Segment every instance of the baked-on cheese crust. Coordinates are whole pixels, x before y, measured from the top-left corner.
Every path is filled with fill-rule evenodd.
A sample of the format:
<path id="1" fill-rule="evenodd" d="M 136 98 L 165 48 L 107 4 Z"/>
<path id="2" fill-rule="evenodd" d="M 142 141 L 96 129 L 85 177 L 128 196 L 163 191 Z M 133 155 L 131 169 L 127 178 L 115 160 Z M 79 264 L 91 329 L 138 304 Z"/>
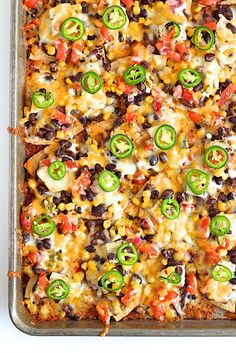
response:
<path id="1" fill-rule="evenodd" d="M 154 318 L 158 320 L 175 320 L 181 318 L 210 318 L 213 310 L 212 303 L 234 313 L 236 298 L 236 159 L 236 2 L 215 0 L 169 0 L 165 1 L 145 0 L 66 0 L 24 0 L 23 5 L 28 19 L 23 29 L 27 50 L 27 66 L 24 115 L 19 124 L 23 127 L 26 150 L 24 192 L 25 196 L 20 216 L 22 231 L 21 245 L 24 276 L 27 280 L 24 303 L 35 320 L 100 318 L 108 326 L 111 317 L 118 321 L 125 318 Z M 103 12 L 111 5 L 121 6 L 128 20 L 121 29 L 108 29 L 102 21 Z M 127 135 L 132 141 L 134 148 L 129 157 L 119 159 L 110 151 L 110 139 L 117 134 Z M 204 193 L 197 194 L 186 184 L 186 174 L 193 169 L 198 169 L 208 174 L 210 183 Z M 61 31 L 62 22 L 73 16 L 84 23 L 84 33 L 81 39 L 72 41 L 63 37 Z M 228 153 L 228 162 L 219 169 L 209 167 L 204 160 L 204 152 L 211 146 L 220 146 Z M 161 149 L 155 143 L 156 130 L 163 124 L 171 125 L 176 131 L 176 142 L 169 150 Z M 49 215 L 55 224 L 55 230 L 45 238 L 33 232 L 32 225 L 41 214 Z M 82 74 L 92 70 L 102 78 L 102 88 L 93 95 L 82 88 L 81 81 Z M 217 215 L 227 216 L 231 224 L 227 234 L 220 238 L 210 231 L 210 221 Z M 134 244 L 138 255 L 137 262 L 125 266 L 117 255 L 117 250 L 124 243 Z M 144 80 L 136 85 L 131 85 L 124 81 L 124 73 L 131 65 L 141 65 L 147 74 Z M 116 269 L 125 282 L 116 292 L 103 287 L 101 279 L 104 274 Z M 102 189 L 97 178 L 103 169 L 116 174 L 120 187 L 110 192 Z M 65 298 L 54 300 L 46 289 L 57 279 L 63 280 L 70 290 Z M 180 210 L 179 216 L 171 220 L 162 213 L 161 204 L 165 198 L 178 200 Z M 53 93 L 54 103 L 43 110 L 33 103 L 32 94 L 40 90 Z M 193 87 L 186 87 L 178 73 L 185 68 L 195 69 L 200 74 L 201 82 Z M 62 161 L 66 168 L 66 175 L 60 180 L 53 179 L 48 170 L 55 160 Z M 206 51 L 198 47 L 211 41 L 209 32 L 205 30 L 197 45 L 193 34 L 199 26 L 207 27 L 213 35 L 213 42 Z M 222 281 L 213 274 L 215 264 L 226 267 L 231 275 Z M 170 140 L 167 130 L 162 136 L 164 143 Z M 216 161 L 223 156 L 212 155 Z"/>

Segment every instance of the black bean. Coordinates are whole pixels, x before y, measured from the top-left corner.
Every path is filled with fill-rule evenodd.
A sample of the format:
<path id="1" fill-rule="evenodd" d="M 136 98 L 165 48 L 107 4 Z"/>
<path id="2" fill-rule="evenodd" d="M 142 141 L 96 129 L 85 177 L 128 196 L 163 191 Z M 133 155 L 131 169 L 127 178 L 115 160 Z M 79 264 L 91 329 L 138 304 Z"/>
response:
<path id="1" fill-rule="evenodd" d="M 114 121 L 113 126 L 113 128 L 115 128 L 119 126 L 123 123 L 123 119 L 122 118 L 118 118 Z"/>
<path id="2" fill-rule="evenodd" d="M 163 91 L 166 93 L 168 93 L 172 95 L 173 93 L 173 86 L 170 84 L 164 84 Z"/>
<path id="3" fill-rule="evenodd" d="M 236 256 L 231 256 L 230 259 L 230 261 L 234 264 L 236 264 Z"/>
<path id="4" fill-rule="evenodd" d="M 214 60 L 215 56 L 213 53 L 209 53 L 205 55 L 205 61 L 210 62 Z"/>
<path id="5" fill-rule="evenodd" d="M 203 83 L 201 82 L 193 88 L 194 93 L 195 92 L 199 91 L 203 89 Z"/>
<path id="6" fill-rule="evenodd" d="M 42 244 L 43 242 L 43 247 L 46 249 L 50 249 L 52 245 L 51 239 L 49 238 L 45 238 L 47 239 L 43 239 Z"/>
<path id="7" fill-rule="evenodd" d="M 220 18 L 219 16 L 221 12 L 221 10 L 219 9 L 217 10 L 212 11 L 212 15 L 218 22 Z"/>
<path id="8" fill-rule="evenodd" d="M 149 241 L 154 241 L 152 240 L 156 237 L 155 236 L 154 234 L 149 234 L 145 236 L 145 240 L 151 242 Z"/>
<path id="9" fill-rule="evenodd" d="M 116 171 L 115 173 L 118 178 L 121 179 L 122 175 L 123 174 L 119 171 Z"/>
<path id="10" fill-rule="evenodd" d="M 229 282 L 232 284 L 236 285 L 236 278 L 234 278 L 236 277 L 232 278 Z"/>
<path id="11" fill-rule="evenodd" d="M 45 88 L 41 88 L 40 87 L 39 92 L 46 93 L 46 89 Z"/>
<path id="12" fill-rule="evenodd" d="M 108 253 L 107 258 L 108 262 L 109 261 L 116 259 L 116 255 L 113 253 Z"/>
<path id="13" fill-rule="evenodd" d="M 233 248 L 226 253 L 231 257 L 236 257 L 236 247 Z"/>
<path id="14" fill-rule="evenodd" d="M 189 108 L 194 108 L 195 107 L 195 103 L 186 99 L 182 98 L 180 99 L 179 99 L 181 103 L 185 106 Z"/>
<path id="15" fill-rule="evenodd" d="M 161 254 L 168 260 L 173 259 L 174 253 L 175 253 L 175 249 L 171 248 L 169 249 L 163 249 L 161 250 Z"/>
<path id="16" fill-rule="evenodd" d="M 58 71 L 58 68 L 57 63 L 53 62 L 49 64 L 49 69 L 51 73 L 54 73 Z"/>
<path id="17" fill-rule="evenodd" d="M 153 155 L 149 161 L 149 163 L 151 166 L 155 166 L 158 162 L 159 159 L 158 156 L 154 155 L 154 157 Z"/>
<path id="18" fill-rule="evenodd" d="M 178 266 L 175 268 L 175 272 L 180 275 L 182 275 L 183 272 L 182 267 Z"/>
<path id="19" fill-rule="evenodd" d="M 89 190 L 85 192 L 87 193 L 86 194 L 88 201 L 92 202 L 93 201 L 95 197 L 94 193 L 90 190 Z"/>
<path id="20" fill-rule="evenodd" d="M 105 170 L 106 169 L 110 171 L 114 171 L 116 168 L 116 164 L 113 163 L 109 163 L 105 166 Z"/>
<path id="21" fill-rule="evenodd" d="M 151 199 L 154 200 L 154 199 L 158 199 L 160 194 L 158 190 L 152 190 L 151 193 Z"/>
<path id="22" fill-rule="evenodd" d="M 185 192 L 177 192 L 176 194 L 176 198 L 179 203 L 183 202 L 184 201 L 188 201 L 189 197 L 189 195 Z"/>
<path id="23" fill-rule="evenodd" d="M 224 203 L 226 203 L 228 200 L 226 193 L 225 195 L 224 192 L 220 192 L 219 197 L 220 200 Z"/>
<path id="24" fill-rule="evenodd" d="M 233 192 L 229 192 L 227 195 L 227 199 L 230 200 L 234 200 L 234 196 Z"/>
<path id="25" fill-rule="evenodd" d="M 208 213 L 210 218 L 211 218 L 215 217 L 218 213 L 218 209 L 214 207 L 210 209 L 209 208 Z"/>
<path id="26" fill-rule="evenodd" d="M 121 265 L 117 265 L 116 268 L 117 271 L 119 272 L 124 276 L 126 273 L 123 269 Z"/>
<path id="27" fill-rule="evenodd" d="M 233 132 L 236 132 L 236 124 L 235 125 L 234 124 L 232 128 Z"/>
<path id="28" fill-rule="evenodd" d="M 218 185 L 223 185 L 223 181 L 222 177 L 219 177 L 213 176 L 212 180 Z"/>
<path id="29" fill-rule="evenodd" d="M 96 254 L 94 257 L 94 261 L 96 261 L 96 262 L 100 261 L 100 259 L 99 255 Z"/>
<path id="30" fill-rule="evenodd" d="M 101 258 L 100 261 L 101 264 L 103 264 L 107 261 L 106 260 L 105 258 Z"/>
<path id="31" fill-rule="evenodd" d="M 96 39 L 97 35 L 95 34 L 93 35 L 89 35 L 88 34 L 87 39 L 92 41 L 92 40 Z"/>
<path id="32" fill-rule="evenodd" d="M 142 124 L 142 128 L 147 129 L 151 127 L 151 124 L 148 122 L 146 122 Z"/>
<path id="33" fill-rule="evenodd" d="M 30 113 L 29 116 L 29 121 L 32 126 L 36 125 L 37 121 L 37 113 Z"/>
<path id="34" fill-rule="evenodd" d="M 227 113 L 228 116 L 234 116 L 236 119 L 235 115 L 236 117 L 236 101 L 231 102 L 228 106 Z M 236 123 L 236 120 L 233 122 Z"/>
<path id="35" fill-rule="evenodd" d="M 107 208 L 105 204 L 102 203 L 97 206 L 92 206 L 92 209 L 91 214 L 94 216 L 100 216 L 104 213 L 106 212 Z"/>
<path id="36" fill-rule="evenodd" d="M 122 33 L 123 32 L 119 32 L 118 34 L 118 38 L 119 42 L 123 42 L 124 41 L 124 37 Z"/>
<path id="37" fill-rule="evenodd" d="M 42 242 L 41 241 L 37 241 L 36 245 L 38 250 L 42 250 L 40 251 L 44 250 L 44 247 Z"/>
<path id="38" fill-rule="evenodd" d="M 64 191 L 61 191 L 61 202 L 67 204 L 67 203 L 71 203 L 72 201 L 72 194 L 70 192 L 66 191 L 62 190 Z"/>
<path id="39" fill-rule="evenodd" d="M 236 28 L 233 24 L 229 23 L 226 25 L 226 28 L 230 30 L 233 34 L 236 34 Z"/>
<path id="40" fill-rule="evenodd" d="M 60 203 L 61 202 L 59 197 L 54 196 L 53 198 L 53 202 L 57 207 Z"/>
<path id="41" fill-rule="evenodd" d="M 162 192 L 161 197 L 164 201 L 164 199 L 173 198 L 174 192 L 172 189 L 166 189 L 166 190 Z"/>
<path id="42" fill-rule="evenodd" d="M 202 38 L 204 39 L 205 43 L 209 43 L 211 40 L 211 38 L 210 34 L 206 31 L 202 31 Z"/>
<path id="43" fill-rule="evenodd" d="M 233 18 L 233 13 L 229 5 L 222 5 L 221 10 L 221 12 L 225 18 L 229 21 L 231 21 Z"/>
<path id="44" fill-rule="evenodd" d="M 24 206 L 26 206 L 30 205 L 35 198 L 35 194 L 33 190 L 29 187 L 28 186 L 24 194 Z"/>
<path id="45" fill-rule="evenodd" d="M 188 293 L 185 289 L 181 295 L 180 302 L 181 309 L 183 309 L 185 305 L 186 300 Z"/>
<path id="46" fill-rule="evenodd" d="M 182 265 L 182 261 L 179 261 L 172 259 L 169 261 L 168 262 L 166 266 L 165 265 L 166 268 L 170 266 L 175 266 Z"/>
<path id="47" fill-rule="evenodd" d="M 103 170 L 104 169 L 100 164 L 96 163 L 95 166 L 95 170 L 97 174 L 101 173 Z"/>
<path id="48" fill-rule="evenodd" d="M 146 69 L 148 69 L 150 65 L 149 64 L 147 61 L 141 61 L 140 64 L 142 66 Z"/>
<path id="49" fill-rule="evenodd" d="M 42 195 L 43 195 L 49 191 L 46 185 L 42 183 L 40 183 L 37 187 L 38 192 Z"/>
<path id="50" fill-rule="evenodd" d="M 71 147 L 72 145 L 72 143 L 70 141 L 66 140 L 60 140 L 59 142 L 60 146 L 64 147 L 62 148 L 66 148 L 66 149 Z"/>
<path id="51" fill-rule="evenodd" d="M 86 1 L 82 1 L 81 3 L 82 9 L 82 13 L 88 13 L 89 11 L 89 5 Z"/>
<path id="52" fill-rule="evenodd" d="M 95 252 L 95 247 L 93 245 L 89 245 L 85 247 L 85 250 L 90 253 Z"/>
<path id="53" fill-rule="evenodd" d="M 161 152 L 159 155 L 160 161 L 163 163 L 167 163 L 168 161 L 168 157 L 166 153 L 165 152 Z"/>
<path id="54" fill-rule="evenodd" d="M 29 242 L 31 237 L 30 233 L 26 232 L 24 232 L 23 235 L 23 243 L 25 244 Z"/>
<path id="55" fill-rule="evenodd" d="M 141 9 L 140 14 L 139 13 L 140 17 L 146 18 L 148 14 L 146 9 Z"/>

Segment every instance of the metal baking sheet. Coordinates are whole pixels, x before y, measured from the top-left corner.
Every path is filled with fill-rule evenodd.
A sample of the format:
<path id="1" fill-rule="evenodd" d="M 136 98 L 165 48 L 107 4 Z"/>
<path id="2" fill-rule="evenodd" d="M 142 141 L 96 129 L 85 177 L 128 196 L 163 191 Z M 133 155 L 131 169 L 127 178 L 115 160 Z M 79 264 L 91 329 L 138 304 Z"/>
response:
<path id="1" fill-rule="evenodd" d="M 236 336 L 236 321 L 228 320 L 223 319 L 223 314 L 222 319 L 208 320 L 187 320 L 172 322 L 160 322 L 153 320 L 130 320 L 119 322 L 112 322 L 109 332 L 109 336 Z M 68 336 L 90 336 L 99 335 L 103 329 L 103 325 L 97 320 L 71 321 L 71 320 L 51 322 L 41 322 L 36 324 L 31 322 L 30 315 L 22 304 L 23 294 L 21 283 L 19 279 L 15 277 L 9 279 L 9 311 L 12 322 L 17 328 L 25 333 L 32 335 L 47 336 L 55 335 Z M 17 127 L 19 118 L 22 114 L 24 81 L 25 77 L 25 52 L 21 29 L 24 22 L 24 15 L 22 5 L 22 0 L 11 0 L 11 62 L 10 73 L 11 81 L 10 102 L 11 102 L 9 127 Z M 9 227 L 9 271 L 17 272 L 21 272 L 21 259 L 18 244 L 19 239 L 16 231 L 19 226 L 19 212 L 21 197 L 18 186 L 23 180 L 23 169 L 22 164 L 24 156 L 24 149 L 20 139 L 13 135 L 10 136 L 10 174 L 9 178 L 10 182 Z"/>

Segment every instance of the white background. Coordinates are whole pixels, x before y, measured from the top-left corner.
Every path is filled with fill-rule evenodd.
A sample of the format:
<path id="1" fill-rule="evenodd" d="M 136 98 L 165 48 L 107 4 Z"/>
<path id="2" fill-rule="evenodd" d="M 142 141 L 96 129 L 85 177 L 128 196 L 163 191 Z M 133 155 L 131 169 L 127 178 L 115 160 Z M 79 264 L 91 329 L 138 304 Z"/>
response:
<path id="1" fill-rule="evenodd" d="M 8 187 L 8 135 L 6 131 L 8 124 L 8 105 L 9 99 L 8 95 L 9 85 L 9 51 L 10 43 L 9 39 L 10 31 L 10 0 L 0 0 L 0 226 L 1 224 L 0 233 L 0 351 L 6 353 L 14 351 L 18 353 L 24 352 L 42 353 L 43 351 L 47 352 L 70 352 L 74 347 L 74 351 L 84 352 L 88 353 L 93 352 L 98 353 L 102 352 L 123 353 L 129 352 L 136 353 L 148 351 L 149 352 L 192 352 L 221 352 L 235 350 L 236 338 L 177 338 L 128 338 L 124 337 L 116 338 L 108 337 L 104 338 L 98 337 L 31 337 L 22 333 L 15 328 L 9 319 L 7 305 L 7 274 L 8 228 L 8 218 L 7 211 L 8 197 L 7 193 Z"/>

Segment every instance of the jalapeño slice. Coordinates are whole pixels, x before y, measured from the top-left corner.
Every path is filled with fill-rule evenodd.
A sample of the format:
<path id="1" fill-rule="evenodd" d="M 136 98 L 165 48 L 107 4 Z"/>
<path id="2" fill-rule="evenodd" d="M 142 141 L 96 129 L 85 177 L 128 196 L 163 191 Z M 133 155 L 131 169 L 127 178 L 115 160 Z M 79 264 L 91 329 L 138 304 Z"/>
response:
<path id="1" fill-rule="evenodd" d="M 226 216 L 222 215 L 217 215 L 211 219 L 210 225 L 210 229 L 213 234 L 219 237 L 222 236 L 226 235 L 230 229 L 231 224 L 229 220 Z"/>
<path id="2" fill-rule="evenodd" d="M 127 136 L 123 134 L 118 134 L 114 136 L 113 136 L 111 140 L 110 141 L 110 148 L 113 155 L 120 159 L 128 157 L 132 154 L 133 150 L 133 143 L 131 139 Z"/>
<path id="3" fill-rule="evenodd" d="M 186 176 L 186 180 L 187 184 L 190 189 L 194 194 L 199 195 L 205 192 L 208 188 L 210 180 L 210 178 L 208 174 L 200 170 L 196 169 L 193 169 L 189 171 Z"/>
<path id="4" fill-rule="evenodd" d="M 56 300 L 60 300 L 65 298 L 68 296 L 70 289 L 69 287 L 64 280 L 58 279 L 56 280 L 55 280 L 48 286 L 46 290 L 46 294 L 48 298 Z"/>
<path id="5" fill-rule="evenodd" d="M 108 291 L 116 291 L 120 289 L 124 284 L 124 277 L 116 270 L 111 270 L 103 275 L 101 278 L 101 283 L 103 288 Z"/>
<path id="6" fill-rule="evenodd" d="M 202 77 L 200 73 L 197 70 L 189 68 L 184 68 L 186 69 L 182 69 L 178 74 L 178 79 L 182 86 L 186 88 L 192 88 L 196 86 L 202 81 Z"/>
<path id="7" fill-rule="evenodd" d="M 116 256 L 120 263 L 124 265 L 130 266 L 137 262 L 138 258 L 138 254 L 136 249 L 134 245 L 131 243 L 126 242 L 119 247 L 117 251 Z"/>
<path id="8" fill-rule="evenodd" d="M 38 217 L 33 221 L 32 226 L 33 233 L 41 237 L 45 237 L 51 235 L 54 231 L 56 227 L 55 221 L 48 215 L 44 214 L 42 214 L 42 215 Z"/>
<path id="9" fill-rule="evenodd" d="M 211 273 L 214 280 L 221 282 L 226 282 L 230 281 L 233 277 L 233 274 L 231 270 L 225 266 L 223 265 L 218 264 L 214 266 L 213 266 L 211 270 Z"/>
<path id="10" fill-rule="evenodd" d="M 181 277 L 178 273 L 174 272 L 172 272 L 169 276 L 165 277 L 164 276 L 160 276 L 160 280 L 166 283 L 175 284 L 179 284 L 181 281 Z"/>
<path id="11" fill-rule="evenodd" d="M 71 17 L 69 18 L 68 18 L 62 23 L 60 31 L 62 36 L 66 39 L 70 41 L 76 41 L 82 38 L 82 37 L 84 33 L 84 26 L 83 22 L 79 19 L 75 17 Z"/>
<path id="12" fill-rule="evenodd" d="M 104 191 L 109 192 L 116 190 L 119 187 L 120 183 L 119 179 L 116 174 L 107 170 L 103 170 L 99 175 L 98 182 L 99 185 Z"/>
<path id="13" fill-rule="evenodd" d="M 82 86 L 85 91 L 91 94 L 94 94 L 98 92 L 102 87 L 102 80 L 98 74 L 93 71 L 89 71 L 82 75 L 81 82 Z"/>
<path id="14" fill-rule="evenodd" d="M 44 91 L 43 89 L 33 93 L 32 97 L 32 101 L 34 105 L 35 106 L 40 109 L 45 109 L 51 106 L 54 102 L 54 98 L 53 93 Z"/>
<path id="15" fill-rule="evenodd" d="M 102 19 L 103 22 L 106 27 L 111 30 L 116 30 L 121 29 L 125 25 L 127 21 L 127 17 L 122 7 L 115 5 L 107 7 L 107 8 L 103 14 Z"/>
<path id="16" fill-rule="evenodd" d="M 171 220 L 177 219 L 180 213 L 180 207 L 178 202 L 174 199 L 169 198 L 163 200 L 161 206 L 161 211 L 163 215 L 167 218 Z"/>
<path id="17" fill-rule="evenodd" d="M 155 142 L 156 146 L 163 150 L 168 150 L 174 146 L 176 142 L 176 132 L 174 128 L 170 125 L 164 124 L 160 126 L 159 126 L 155 134 Z"/>
<path id="18" fill-rule="evenodd" d="M 144 81 L 146 77 L 146 71 L 144 67 L 140 65 L 134 65 L 130 67 L 124 72 L 124 81 L 128 84 L 133 86 Z"/>
<path id="19" fill-rule="evenodd" d="M 57 180 L 57 181 L 63 179 L 66 173 L 66 168 L 65 164 L 61 161 L 55 161 L 49 166 L 48 171 L 48 173 L 52 179 Z"/>
<path id="20" fill-rule="evenodd" d="M 210 28 L 201 26 L 195 29 L 193 36 L 193 42 L 196 48 L 206 51 L 211 49 L 214 44 L 214 34 L 212 30 Z"/>
<path id="21" fill-rule="evenodd" d="M 225 166 L 228 160 L 228 155 L 227 151 L 223 148 L 219 146 L 211 146 L 205 151 L 204 158 L 205 163 L 211 168 L 215 169 L 219 169 Z"/>

